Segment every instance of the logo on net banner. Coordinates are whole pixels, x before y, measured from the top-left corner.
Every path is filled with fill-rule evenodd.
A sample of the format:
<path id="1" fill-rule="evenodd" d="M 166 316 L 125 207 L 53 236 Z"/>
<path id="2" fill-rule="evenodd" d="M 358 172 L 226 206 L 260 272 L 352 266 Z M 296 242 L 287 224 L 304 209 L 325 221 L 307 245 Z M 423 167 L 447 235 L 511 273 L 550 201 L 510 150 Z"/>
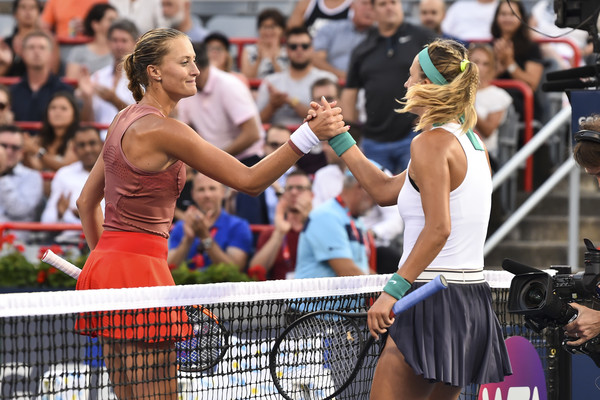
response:
<path id="1" fill-rule="evenodd" d="M 505 377 L 504 382 L 485 384 L 480 387 L 478 400 L 547 400 L 546 382 L 543 368 L 538 354 L 533 345 L 525 338 L 518 336 L 508 337 L 505 342 L 507 347 L 513 371 L 513 375 Z"/>

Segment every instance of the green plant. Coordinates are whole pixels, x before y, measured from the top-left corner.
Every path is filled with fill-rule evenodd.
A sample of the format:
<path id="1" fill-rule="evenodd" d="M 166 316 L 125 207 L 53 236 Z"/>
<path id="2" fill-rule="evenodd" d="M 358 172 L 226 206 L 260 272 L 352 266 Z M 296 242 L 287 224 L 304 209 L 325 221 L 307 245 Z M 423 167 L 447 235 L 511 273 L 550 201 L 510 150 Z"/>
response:
<path id="1" fill-rule="evenodd" d="M 186 263 L 182 263 L 179 267 L 171 270 L 175 283 L 179 285 L 212 283 L 223 282 L 232 282 L 251 281 L 252 279 L 248 275 L 243 272 L 241 272 L 237 266 L 222 263 L 218 264 L 214 264 L 202 269 L 190 269 Z"/>

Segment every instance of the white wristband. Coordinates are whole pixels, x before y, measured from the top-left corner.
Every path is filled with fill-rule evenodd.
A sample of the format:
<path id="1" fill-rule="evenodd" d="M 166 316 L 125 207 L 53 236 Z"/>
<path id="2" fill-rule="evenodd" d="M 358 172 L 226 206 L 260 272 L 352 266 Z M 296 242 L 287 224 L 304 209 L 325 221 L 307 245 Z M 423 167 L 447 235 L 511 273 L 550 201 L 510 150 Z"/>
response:
<path id="1" fill-rule="evenodd" d="M 307 122 L 305 122 L 290 136 L 290 140 L 305 154 L 309 153 L 314 146 L 320 142 L 319 138 L 315 135 L 309 126 Z"/>

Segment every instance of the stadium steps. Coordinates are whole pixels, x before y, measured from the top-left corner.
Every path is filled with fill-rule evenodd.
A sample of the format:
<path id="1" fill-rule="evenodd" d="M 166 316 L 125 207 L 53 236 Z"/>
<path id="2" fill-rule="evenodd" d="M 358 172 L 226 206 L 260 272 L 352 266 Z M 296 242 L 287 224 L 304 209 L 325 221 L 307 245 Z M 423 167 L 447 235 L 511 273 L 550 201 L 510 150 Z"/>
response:
<path id="1" fill-rule="evenodd" d="M 542 268 L 547 268 L 553 265 L 566 265 L 568 258 L 568 178 L 565 178 L 518 226 L 514 228 L 496 248 L 486 256 L 485 263 L 486 267 L 499 267 L 504 258 L 509 258 L 531 266 Z M 574 272 L 583 267 L 583 257 L 585 250 L 583 243 L 583 238 L 589 238 L 596 246 L 600 246 L 600 191 L 596 180 L 590 176 L 582 173 L 581 182 L 579 245 L 579 264 L 572 266 Z M 518 204 L 523 203 L 528 196 L 524 193 L 518 193 Z"/>

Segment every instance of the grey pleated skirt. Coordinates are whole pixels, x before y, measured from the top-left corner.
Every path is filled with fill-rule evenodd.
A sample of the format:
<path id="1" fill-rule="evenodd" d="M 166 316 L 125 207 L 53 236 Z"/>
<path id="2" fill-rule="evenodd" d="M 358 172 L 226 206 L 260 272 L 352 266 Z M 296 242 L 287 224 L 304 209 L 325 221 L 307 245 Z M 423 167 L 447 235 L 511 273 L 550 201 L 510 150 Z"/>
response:
<path id="1" fill-rule="evenodd" d="M 433 382 L 443 382 L 453 386 L 464 387 L 470 384 L 480 384 L 503 381 L 505 376 L 513 374 L 498 320 L 492 308 L 490 286 L 485 283 L 449 284 L 448 289 L 439 292 L 396 317 L 394 324 L 389 329 L 389 333 L 408 363 L 416 373 Z M 424 284 L 416 282 L 413 289 Z"/>

